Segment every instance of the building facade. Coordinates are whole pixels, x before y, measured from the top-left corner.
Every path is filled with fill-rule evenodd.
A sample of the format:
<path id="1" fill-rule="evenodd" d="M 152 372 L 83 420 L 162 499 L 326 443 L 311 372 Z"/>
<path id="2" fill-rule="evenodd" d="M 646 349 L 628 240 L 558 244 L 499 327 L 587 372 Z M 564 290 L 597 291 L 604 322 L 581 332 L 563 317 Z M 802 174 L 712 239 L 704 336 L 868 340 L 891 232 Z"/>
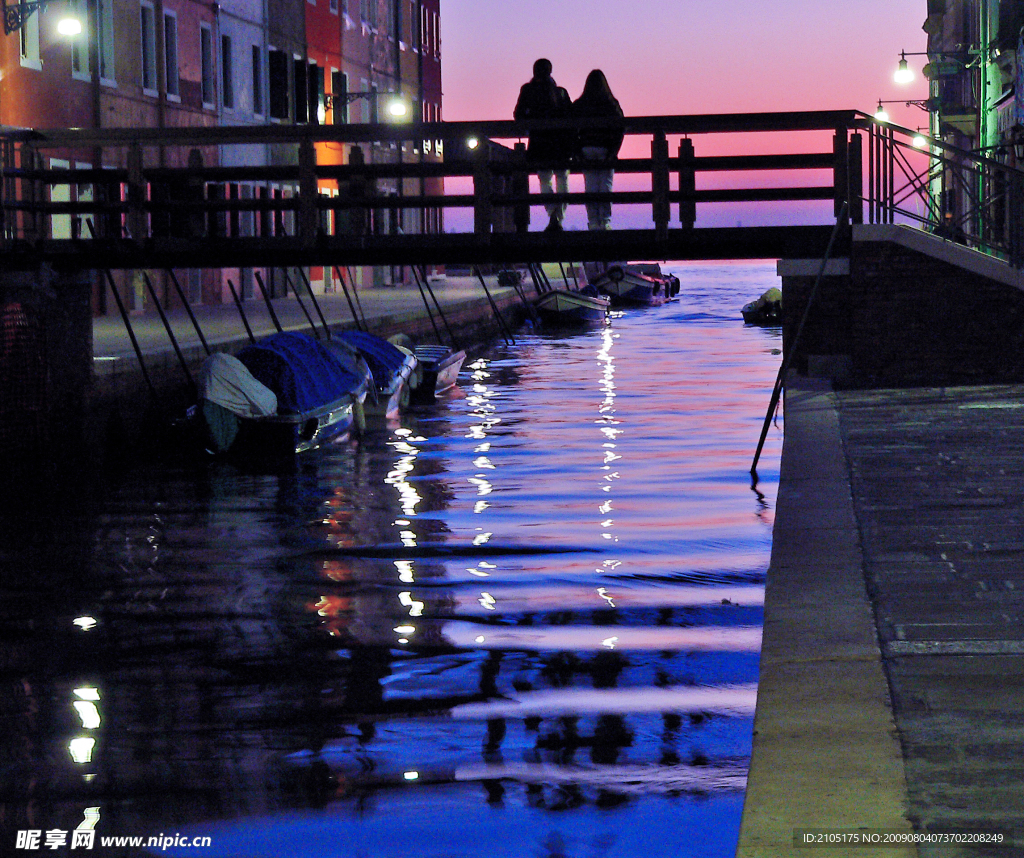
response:
<path id="1" fill-rule="evenodd" d="M 157 128 L 385 122 L 391 98 L 400 99 L 407 109 L 402 121 L 439 121 L 441 102 L 439 0 L 222 0 L 212 3 L 193 0 L 71 0 L 67 5 L 84 25 L 79 36 L 61 36 L 55 29 L 63 8 L 55 5 L 29 14 L 0 44 L 0 125 L 30 128 Z M 252 298 L 257 274 L 276 296 L 300 287 L 305 278 L 319 291 L 332 291 L 336 284 L 330 269 L 197 271 L 185 268 L 172 272 L 122 272 L 113 277 L 129 309 L 146 311 L 154 300 L 144 279 L 156 284 L 157 299 L 169 307 L 178 301 L 169 280 L 178 279 L 191 303 L 217 303 L 232 300 L 230 286 Z M 145 166 L 187 166 L 190 158 L 205 166 L 276 165 L 295 163 L 294 148 L 255 143 L 182 152 L 172 148 L 154 150 Z M 372 228 L 384 233 L 438 231 L 443 227 L 434 211 L 381 209 Z M 375 145 L 361 155 L 370 163 L 441 157 L 434 141 Z M 53 238 L 125 227 L 95 217 L 54 214 L 45 227 Z M 52 186 L 53 201 L 82 202 L 125 194 L 121 186 L 92 182 Z M 289 214 L 267 220 L 245 212 L 233 221 L 209 226 L 248 236 L 289 229 Z M 106 151 L 56 152 L 45 166 L 100 169 L 125 165 L 102 160 L 126 157 Z M 206 188 L 206 194 L 242 198 L 288 198 L 294 190 L 286 185 L 243 186 L 227 183 Z M 380 182 L 379 194 L 440 193 L 412 178 Z M 319 163 L 345 164 L 352 158 L 351 145 L 325 142 L 316 149 Z M 404 272 L 366 270 L 352 273 L 354 281 L 364 284 L 402 281 Z M 97 278 L 93 302 L 96 313 L 108 312 L 108 280 Z M 339 191 L 326 182 L 319 190 L 327 197 Z M 325 229 L 336 229 L 331 211 L 325 213 Z M 157 225 L 155 217 L 151 228 L 171 230 L 174 224 Z"/>

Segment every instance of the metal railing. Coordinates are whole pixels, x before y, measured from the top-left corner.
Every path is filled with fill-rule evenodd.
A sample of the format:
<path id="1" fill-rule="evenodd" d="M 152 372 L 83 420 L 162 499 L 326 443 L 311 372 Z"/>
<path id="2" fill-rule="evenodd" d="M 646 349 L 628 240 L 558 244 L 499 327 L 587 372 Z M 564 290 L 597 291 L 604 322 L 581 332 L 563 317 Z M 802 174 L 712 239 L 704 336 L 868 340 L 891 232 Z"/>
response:
<path id="1" fill-rule="evenodd" d="M 867 134 L 867 184 L 865 201 L 869 223 L 907 223 L 942 237 L 1004 259 L 1017 268 L 1024 267 L 1024 171 L 982 153 L 960 149 L 935 138 L 861 114 L 859 124 Z"/>

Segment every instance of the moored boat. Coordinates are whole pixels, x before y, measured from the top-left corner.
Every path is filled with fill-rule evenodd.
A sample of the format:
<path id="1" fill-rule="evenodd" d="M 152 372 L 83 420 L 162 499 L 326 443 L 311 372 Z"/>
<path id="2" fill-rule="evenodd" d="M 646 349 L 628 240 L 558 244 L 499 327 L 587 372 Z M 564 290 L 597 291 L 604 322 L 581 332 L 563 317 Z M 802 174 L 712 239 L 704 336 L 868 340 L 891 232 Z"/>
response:
<path id="1" fill-rule="evenodd" d="M 404 349 L 370 333 L 357 330 L 347 330 L 335 333 L 329 344 L 332 349 L 353 353 L 366 361 L 373 379 L 370 395 L 366 398 L 365 411 L 368 416 L 377 416 L 393 419 L 409 404 L 411 389 L 417 385 L 419 380 L 417 359 L 409 349 Z"/>
<path id="2" fill-rule="evenodd" d="M 318 341 L 300 332 L 278 333 L 245 347 L 237 356 L 214 352 L 205 362 L 197 380 L 198 402 L 189 415 L 202 426 L 203 444 L 211 453 L 251 453 L 259 455 L 303 452 L 346 437 L 362 427 L 364 403 L 370 379 L 367 367 L 349 356 L 335 354 Z"/>
<path id="3" fill-rule="evenodd" d="M 588 287 L 578 291 L 555 289 L 544 293 L 534 300 L 535 309 L 543 325 L 553 327 L 584 327 L 601 325 L 605 322 L 609 305 L 609 300 Z"/>
<path id="4" fill-rule="evenodd" d="M 782 293 L 778 288 L 772 287 L 764 292 L 758 299 L 750 302 L 742 307 L 741 313 L 745 323 L 770 326 L 782 324 Z"/>
<path id="5" fill-rule="evenodd" d="M 656 276 L 653 271 L 646 273 L 629 266 L 613 265 L 591 281 L 598 291 L 608 296 L 613 306 L 620 307 L 641 307 L 658 306 L 675 297 L 679 289 L 679 280 L 671 275 L 661 275 L 659 268 Z"/>
<path id="6" fill-rule="evenodd" d="M 454 387 L 466 357 L 466 351 L 457 350 L 441 345 L 420 344 L 414 347 L 414 354 L 418 362 L 421 373 L 420 383 L 411 392 L 411 399 L 414 403 L 421 404 L 433 402 L 440 395 Z"/>

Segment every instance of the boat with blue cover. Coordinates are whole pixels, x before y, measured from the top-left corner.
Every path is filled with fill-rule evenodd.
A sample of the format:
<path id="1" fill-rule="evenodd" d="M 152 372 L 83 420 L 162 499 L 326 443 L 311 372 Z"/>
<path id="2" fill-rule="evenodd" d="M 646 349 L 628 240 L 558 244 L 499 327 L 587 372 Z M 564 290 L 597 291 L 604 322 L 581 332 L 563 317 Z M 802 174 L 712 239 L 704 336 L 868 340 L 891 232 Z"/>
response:
<path id="1" fill-rule="evenodd" d="M 375 335 L 359 330 L 345 330 L 334 334 L 329 344 L 331 348 L 362 358 L 368 366 L 373 380 L 370 395 L 366 398 L 365 409 L 367 416 L 382 416 L 389 419 L 395 418 L 409 403 L 411 389 L 419 383 L 418 364 L 415 354 L 411 350 L 397 346 Z"/>
<path id="2" fill-rule="evenodd" d="M 198 403 L 191 416 L 203 424 L 206 448 L 214 453 L 254 452 L 259 453 L 303 452 L 346 437 L 364 425 L 363 408 L 372 380 L 367 364 L 349 354 L 336 351 L 307 335 L 296 332 L 282 332 L 248 345 L 235 356 L 216 352 L 206 360 L 198 378 Z"/>

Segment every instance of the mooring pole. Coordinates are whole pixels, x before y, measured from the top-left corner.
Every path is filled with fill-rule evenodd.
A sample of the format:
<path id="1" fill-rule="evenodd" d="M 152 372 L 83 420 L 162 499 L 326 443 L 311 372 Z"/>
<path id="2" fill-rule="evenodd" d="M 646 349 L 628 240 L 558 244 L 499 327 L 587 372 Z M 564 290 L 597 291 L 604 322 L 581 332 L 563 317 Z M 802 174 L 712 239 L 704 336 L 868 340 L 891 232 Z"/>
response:
<path id="1" fill-rule="evenodd" d="M 835 226 L 832 232 L 816 278 L 797 329 L 790 346 L 789 353 L 784 359 L 777 376 L 757 447 L 750 470 L 751 475 L 756 475 L 756 470 L 773 414 L 778 405 L 787 373 L 796 353 L 796 348 L 809 315 L 809 311 L 819 289 L 828 261 L 831 256 L 834 244 L 841 229 L 844 225 L 849 206 L 848 202 L 843 202 Z"/>

